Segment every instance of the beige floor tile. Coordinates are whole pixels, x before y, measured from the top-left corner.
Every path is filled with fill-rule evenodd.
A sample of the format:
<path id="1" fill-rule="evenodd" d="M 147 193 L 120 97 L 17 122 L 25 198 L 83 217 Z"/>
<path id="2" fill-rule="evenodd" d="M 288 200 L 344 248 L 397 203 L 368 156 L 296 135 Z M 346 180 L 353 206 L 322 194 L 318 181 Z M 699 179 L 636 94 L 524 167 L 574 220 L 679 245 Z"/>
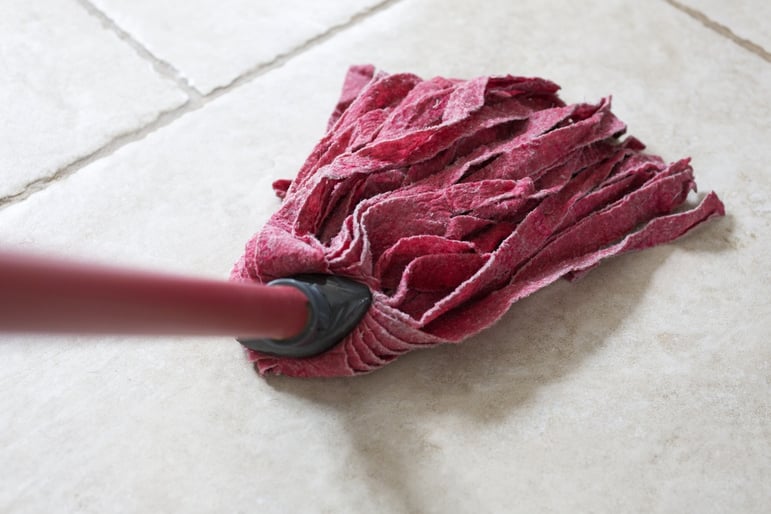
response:
<path id="1" fill-rule="evenodd" d="M 180 0 L 160 2 L 149 0 L 126 2 L 111 0 L 92 0 L 95 5 L 159 58 L 171 64 L 196 88 L 205 94 L 216 88 L 227 85 L 240 75 L 283 54 L 288 52 L 337 25 L 344 23 L 357 13 L 376 5 L 383 0 L 337 0 L 333 2 L 316 2 L 308 0 L 204 0 L 186 1 Z"/>
<path id="2" fill-rule="evenodd" d="M 17 194 L 30 182 L 48 176 L 77 159 L 91 153 L 118 135 L 140 127 L 154 119 L 161 112 L 182 104 L 187 99 L 172 82 L 163 79 L 130 48 L 78 5 L 72 2 L 7 0 L 0 4 L 0 32 L 2 39 L 0 54 L 0 180 L 0 197 Z"/>
<path id="3" fill-rule="evenodd" d="M 256 377 L 234 343 L 226 339 L 1 338 L 0 346 L 0 411 L 13 414 L 0 419 L 0 461 L 7 463 L 0 488 L 0 510 L 174 511 L 347 512 L 765 512 L 771 491 L 771 401 L 768 394 L 771 318 L 767 295 L 771 249 L 764 237 L 771 223 L 768 135 L 770 69 L 756 57 L 664 3 L 597 2 L 590 8 L 570 2 L 490 2 L 484 10 L 466 1 L 405 0 L 139 141 L 0 212 L 0 240 L 113 262 L 209 276 L 224 276 L 246 240 L 278 205 L 268 186 L 273 179 L 293 175 L 322 131 L 348 63 L 374 61 L 387 70 L 462 76 L 490 73 L 539 74 L 563 83 L 566 100 L 592 100 L 613 92 L 615 109 L 653 150 L 670 159 L 692 154 L 702 190 L 716 189 L 726 202 L 729 216 L 674 244 L 612 260 L 575 284 L 558 283 L 515 305 L 500 324 L 462 345 L 414 353 L 365 378 L 316 381 Z"/>

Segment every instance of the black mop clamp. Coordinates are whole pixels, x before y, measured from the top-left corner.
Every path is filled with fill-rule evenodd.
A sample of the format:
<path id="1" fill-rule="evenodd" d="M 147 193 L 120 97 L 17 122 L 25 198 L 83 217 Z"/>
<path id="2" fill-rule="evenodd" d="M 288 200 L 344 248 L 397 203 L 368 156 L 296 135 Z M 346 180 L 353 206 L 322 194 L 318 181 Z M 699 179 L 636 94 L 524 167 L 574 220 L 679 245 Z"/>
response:
<path id="1" fill-rule="evenodd" d="M 307 274 L 273 280 L 268 285 L 292 286 L 303 292 L 308 297 L 309 317 L 305 330 L 299 336 L 282 340 L 264 338 L 260 339 L 237 339 L 241 344 L 253 350 L 278 356 L 299 358 L 308 357 L 322 353 L 337 344 L 355 328 L 369 309 L 373 298 L 368 287 L 349 278 L 319 274 Z"/>

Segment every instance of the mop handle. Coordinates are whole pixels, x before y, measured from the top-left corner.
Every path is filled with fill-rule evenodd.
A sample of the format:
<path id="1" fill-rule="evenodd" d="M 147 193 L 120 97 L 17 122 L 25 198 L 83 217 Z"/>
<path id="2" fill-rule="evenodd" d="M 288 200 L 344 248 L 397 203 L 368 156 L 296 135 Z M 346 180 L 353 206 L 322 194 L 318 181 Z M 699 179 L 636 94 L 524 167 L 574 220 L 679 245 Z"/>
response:
<path id="1" fill-rule="evenodd" d="M 242 337 L 289 338 L 302 332 L 308 320 L 308 299 L 299 289 L 289 286 L 270 286 L 182 277 L 63 261 L 31 255 L 0 251 L 0 332 L 37 333 L 223 335 Z"/>

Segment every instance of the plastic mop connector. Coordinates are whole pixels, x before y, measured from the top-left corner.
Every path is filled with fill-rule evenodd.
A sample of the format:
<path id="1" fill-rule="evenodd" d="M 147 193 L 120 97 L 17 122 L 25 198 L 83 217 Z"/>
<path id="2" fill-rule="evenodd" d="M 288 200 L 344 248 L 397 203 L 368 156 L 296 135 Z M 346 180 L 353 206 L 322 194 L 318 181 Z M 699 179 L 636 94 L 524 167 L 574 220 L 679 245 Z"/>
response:
<path id="1" fill-rule="evenodd" d="M 272 355 L 297 358 L 308 357 L 322 353 L 339 343 L 356 327 L 371 305 L 372 296 L 368 287 L 353 280 L 343 277 L 318 274 L 309 274 L 270 281 L 269 286 L 290 286 L 299 289 L 308 299 L 309 318 L 305 330 L 297 336 L 287 339 L 272 339 L 268 338 L 248 339 L 239 338 L 238 341 L 250 349 Z"/>

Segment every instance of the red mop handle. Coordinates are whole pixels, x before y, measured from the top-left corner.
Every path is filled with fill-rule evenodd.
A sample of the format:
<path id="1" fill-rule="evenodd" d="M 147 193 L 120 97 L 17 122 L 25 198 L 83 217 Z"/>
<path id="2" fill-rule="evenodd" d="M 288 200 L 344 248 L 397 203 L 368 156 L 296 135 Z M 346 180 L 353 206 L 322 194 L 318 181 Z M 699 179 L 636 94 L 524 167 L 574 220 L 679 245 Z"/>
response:
<path id="1" fill-rule="evenodd" d="M 289 286 L 270 286 L 180 277 L 61 261 L 42 257 L 0 251 L 0 332 L 132 334 L 222 335 L 256 338 L 286 339 L 297 335 L 303 331 L 309 317 L 306 297 L 299 289 Z"/>

